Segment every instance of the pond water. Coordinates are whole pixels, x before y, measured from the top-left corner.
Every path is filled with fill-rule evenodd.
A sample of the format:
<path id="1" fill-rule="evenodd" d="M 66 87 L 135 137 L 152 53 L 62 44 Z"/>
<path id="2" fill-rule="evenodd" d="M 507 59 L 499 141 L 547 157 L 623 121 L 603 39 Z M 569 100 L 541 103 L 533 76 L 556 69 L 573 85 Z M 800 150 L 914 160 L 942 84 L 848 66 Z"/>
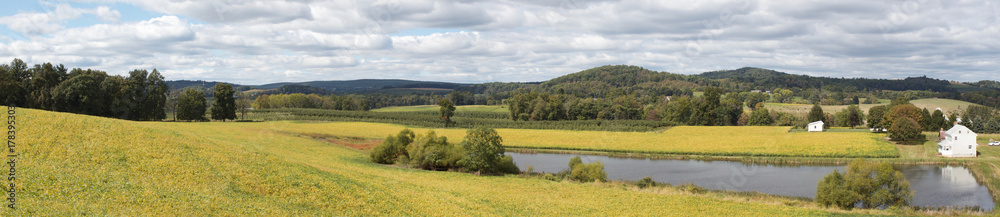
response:
<path id="1" fill-rule="evenodd" d="M 519 168 L 526 171 L 530 165 L 537 172 L 557 173 L 568 168 L 569 159 L 575 156 L 580 156 L 584 163 L 599 161 L 605 164 L 605 170 L 610 180 L 638 180 L 648 176 L 659 182 L 664 182 L 676 185 L 691 183 L 710 189 L 744 191 L 756 191 L 769 194 L 814 198 L 819 180 L 834 170 L 843 171 L 846 166 L 796 166 L 746 165 L 740 162 L 722 161 L 676 160 L 663 160 L 620 158 L 592 155 L 552 154 L 543 153 L 535 154 L 509 153 Z M 911 184 L 911 190 L 915 190 L 912 206 L 978 206 L 985 210 L 992 210 L 994 206 L 993 200 L 986 187 L 978 183 L 967 168 L 958 166 L 916 165 L 896 166 Z"/>

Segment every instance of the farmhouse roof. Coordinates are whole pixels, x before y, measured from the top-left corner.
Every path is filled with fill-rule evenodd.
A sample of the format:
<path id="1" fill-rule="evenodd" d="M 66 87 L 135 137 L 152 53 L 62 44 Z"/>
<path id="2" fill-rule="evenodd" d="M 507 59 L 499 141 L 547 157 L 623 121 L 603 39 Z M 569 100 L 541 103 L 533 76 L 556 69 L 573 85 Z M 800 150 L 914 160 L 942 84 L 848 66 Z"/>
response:
<path id="1" fill-rule="evenodd" d="M 817 121 L 809 123 L 809 125 L 818 124 L 823 124 L 823 121 Z"/>
<path id="2" fill-rule="evenodd" d="M 962 125 L 955 125 L 945 133 L 949 135 L 960 134 L 968 134 L 977 135 L 977 134 L 968 128 Z"/>

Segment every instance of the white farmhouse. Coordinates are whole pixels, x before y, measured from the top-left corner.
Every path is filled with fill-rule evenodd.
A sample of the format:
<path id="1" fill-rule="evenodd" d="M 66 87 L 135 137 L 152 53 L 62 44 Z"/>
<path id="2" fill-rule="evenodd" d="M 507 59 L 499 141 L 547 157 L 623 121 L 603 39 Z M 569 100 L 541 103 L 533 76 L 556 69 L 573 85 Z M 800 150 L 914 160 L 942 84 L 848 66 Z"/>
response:
<path id="1" fill-rule="evenodd" d="M 956 125 L 944 133 L 943 134 L 943 138 L 938 144 L 940 154 L 945 157 L 976 157 L 977 153 L 977 134 L 973 132 L 967 127 L 960 125 Z"/>
<path id="2" fill-rule="evenodd" d="M 822 132 L 824 127 L 824 122 L 822 121 L 817 121 L 808 124 L 808 131 L 811 132 Z"/>

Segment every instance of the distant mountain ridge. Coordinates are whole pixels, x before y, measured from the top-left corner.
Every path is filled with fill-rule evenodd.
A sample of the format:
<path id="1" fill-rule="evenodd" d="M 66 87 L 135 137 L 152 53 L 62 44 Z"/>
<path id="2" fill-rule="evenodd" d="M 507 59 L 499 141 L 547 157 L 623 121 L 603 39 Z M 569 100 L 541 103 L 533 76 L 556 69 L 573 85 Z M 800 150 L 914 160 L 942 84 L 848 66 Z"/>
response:
<path id="1" fill-rule="evenodd" d="M 309 81 L 305 82 L 283 82 L 258 85 L 240 85 L 232 84 L 235 86 L 243 86 L 256 89 L 274 89 L 280 92 L 325 93 L 335 92 L 356 93 L 377 91 L 382 89 L 405 88 L 412 89 L 416 88 L 433 89 L 453 89 L 464 86 L 471 85 L 469 84 L 442 82 L 420 81 L 397 79 L 360 79 L 356 80 Z M 228 82 L 180 80 L 166 81 L 172 90 L 181 89 L 191 87 L 211 88 L 217 83 L 226 83 Z"/>
<path id="2" fill-rule="evenodd" d="M 842 78 L 820 77 L 791 74 L 769 69 L 746 67 L 736 69 L 705 72 L 700 74 L 688 75 L 655 71 L 632 65 L 606 65 L 568 74 L 540 82 L 494 82 L 479 84 L 474 84 L 396 79 L 368 79 L 271 83 L 262 85 L 245 85 L 244 89 L 266 89 L 275 90 L 279 93 L 334 93 L 428 93 L 443 94 L 452 90 L 469 91 L 478 94 L 492 94 L 524 89 L 554 93 L 561 91 L 580 96 L 600 96 L 612 92 L 636 93 L 642 95 L 669 95 L 679 92 L 709 86 L 735 90 L 744 90 L 786 88 L 822 88 L 828 86 L 838 88 L 852 88 L 858 90 L 891 90 L 895 91 L 916 90 L 929 90 L 937 92 L 964 92 L 986 88 L 994 89 L 1000 85 L 993 81 L 981 81 L 977 83 L 955 83 L 945 80 L 925 77 L 911 77 L 902 79 Z M 167 82 L 171 89 L 194 87 L 210 88 L 219 82 L 178 80 Z"/>

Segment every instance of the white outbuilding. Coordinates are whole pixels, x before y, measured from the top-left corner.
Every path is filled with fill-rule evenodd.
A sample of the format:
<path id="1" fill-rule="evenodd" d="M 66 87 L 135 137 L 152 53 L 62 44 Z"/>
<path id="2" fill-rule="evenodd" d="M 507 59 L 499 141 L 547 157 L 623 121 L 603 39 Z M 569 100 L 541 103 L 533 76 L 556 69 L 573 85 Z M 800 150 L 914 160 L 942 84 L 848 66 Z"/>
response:
<path id="1" fill-rule="evenodd" d="M 941 155 L 945 157 L 976 157 L 977 153 L 977 134 L 972 131 L 968 128 L 962 125 L 953 125 L 955 126 L 943 133 L 943 137 L 938 144 L 939 148 L 938 150 Z"/>
<path id="2" fill-rule="evenodd" d="M 824 128 L 824 122 L 822 121 L 817 121 L 808 124 L 808 132 L 822 132 Z"/>

